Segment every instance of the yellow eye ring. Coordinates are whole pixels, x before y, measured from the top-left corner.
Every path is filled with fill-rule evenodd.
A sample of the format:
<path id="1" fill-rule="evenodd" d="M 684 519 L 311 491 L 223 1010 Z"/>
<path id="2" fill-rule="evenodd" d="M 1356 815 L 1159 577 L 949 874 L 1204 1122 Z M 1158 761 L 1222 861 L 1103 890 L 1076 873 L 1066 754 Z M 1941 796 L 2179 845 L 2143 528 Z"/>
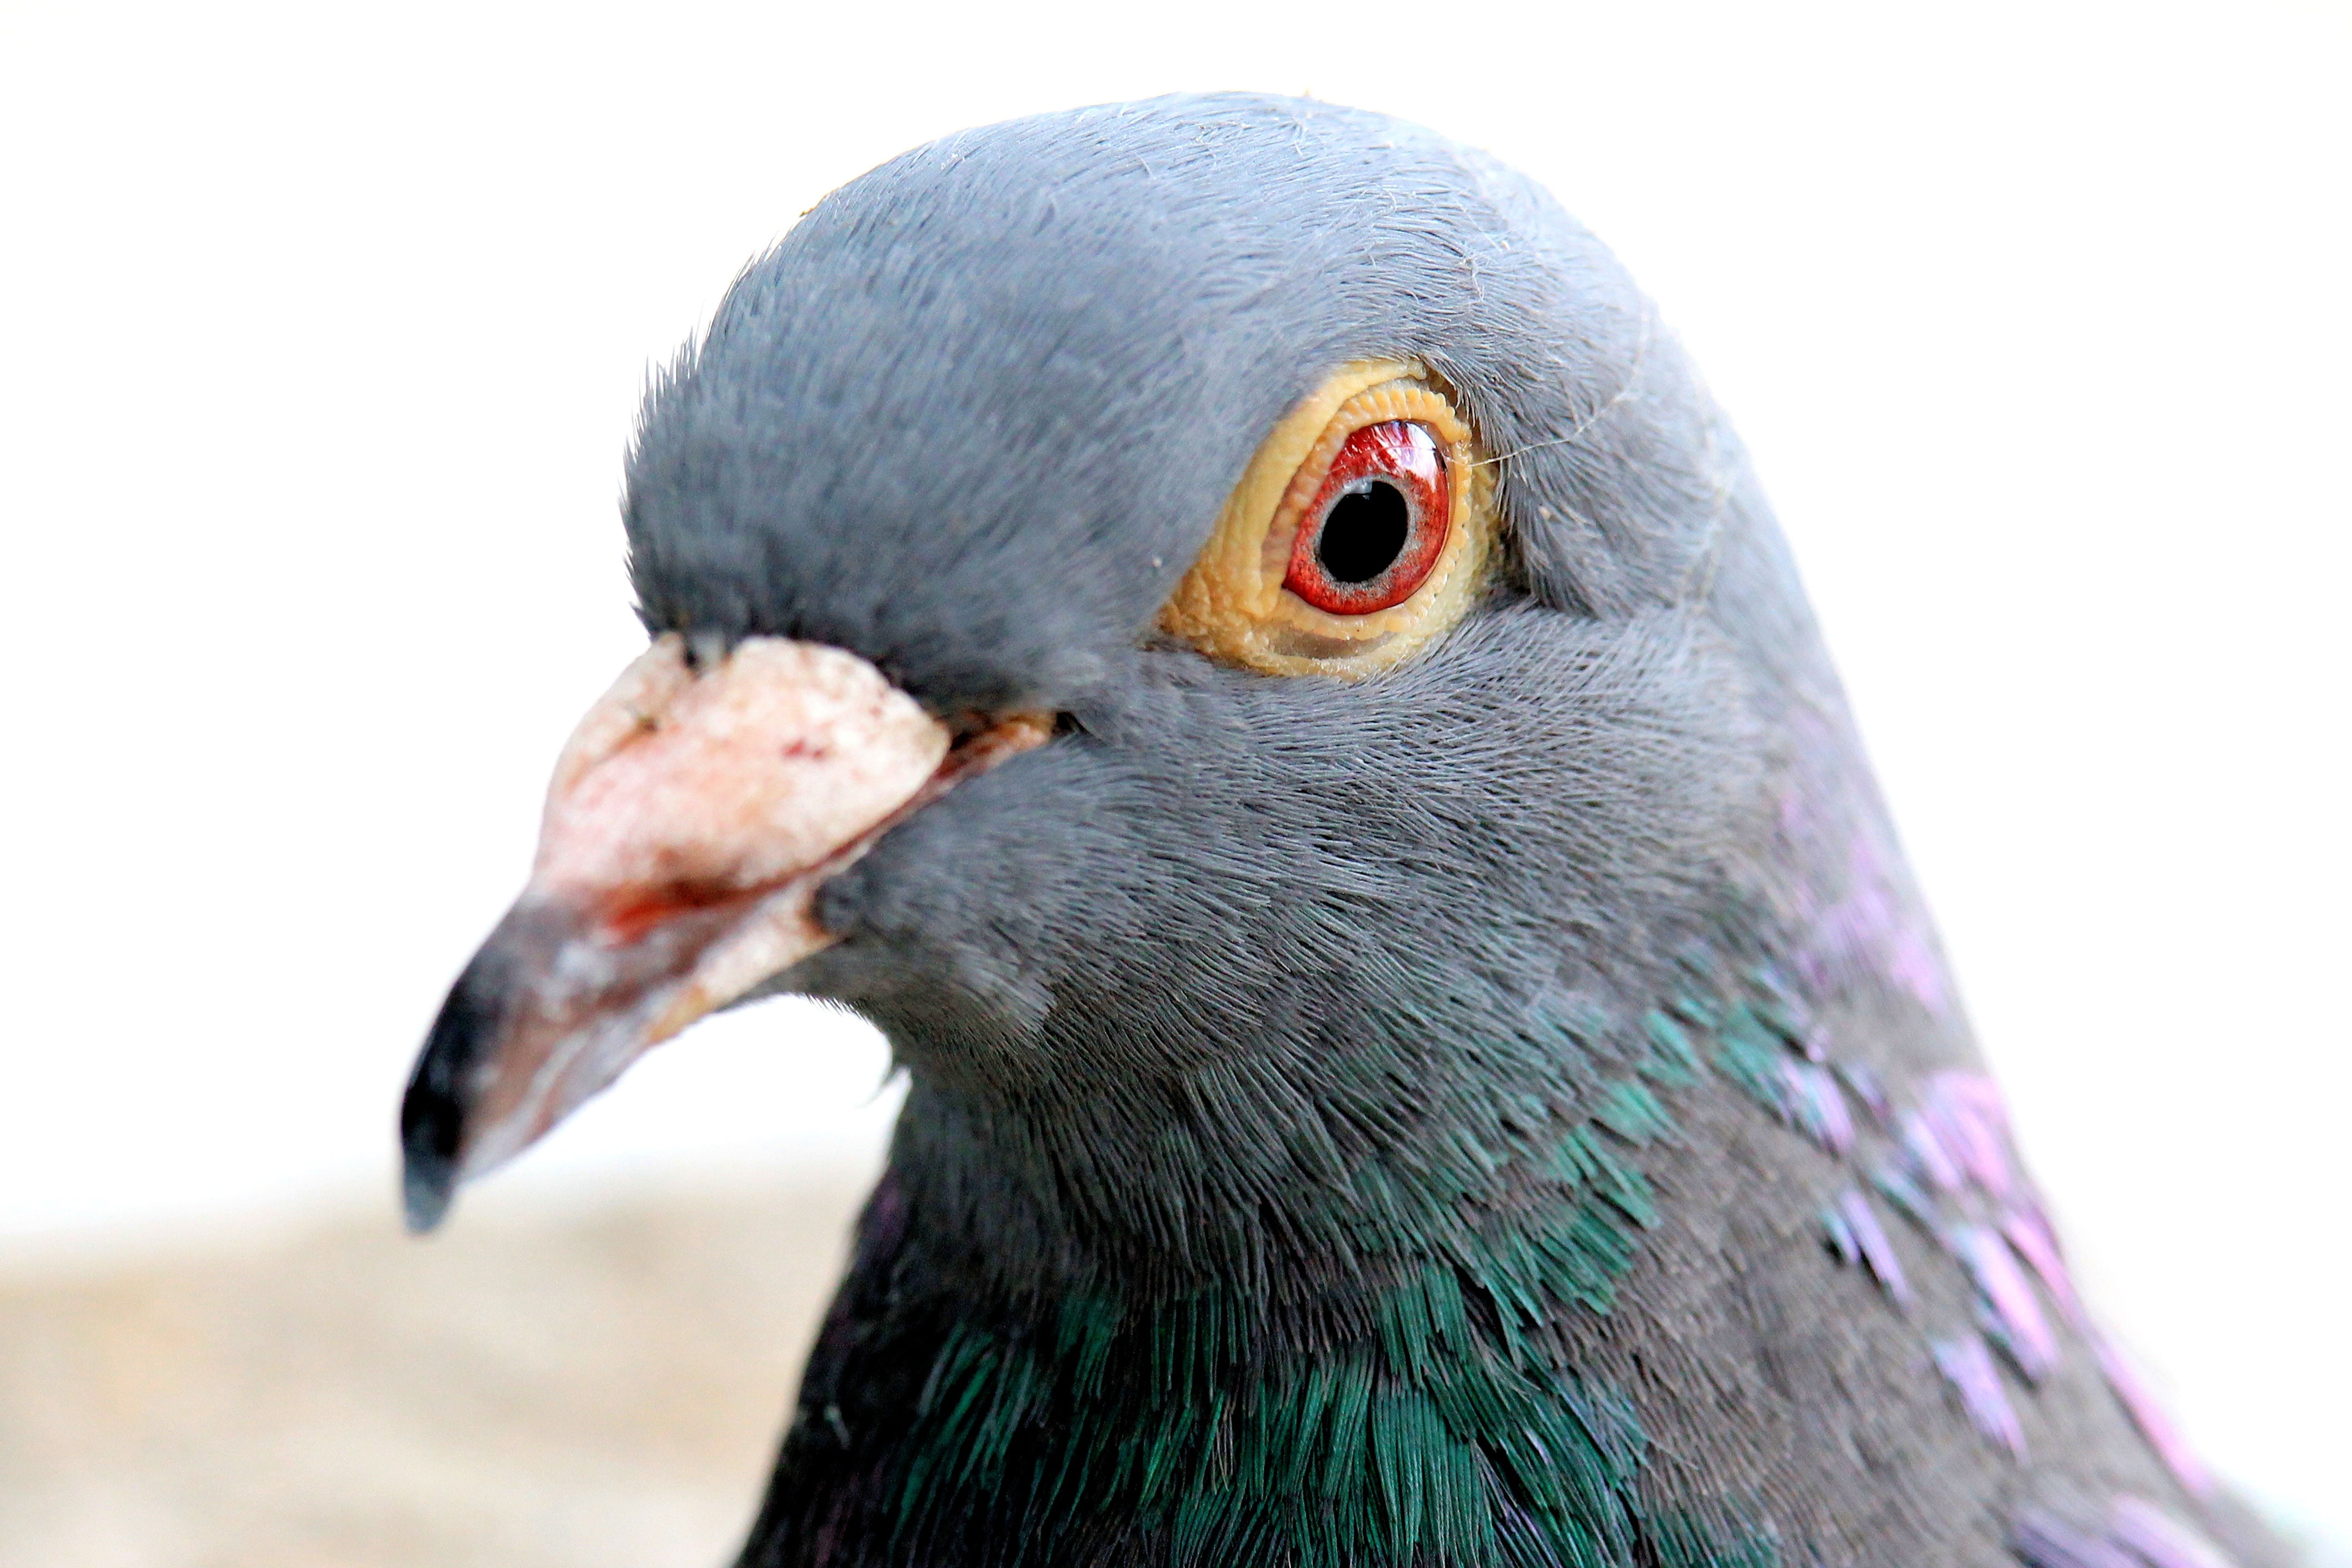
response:
<path id="1" fill-rule="evenodd" d="M 1209 542 L 1160 613 L 1160 626 L 1210 656 L 1268 673 L 1364 677 L 1397 665 L 1458 622 L 1475 601 L 1494 558 L 1496 530 L 1489 470 L 1480 460 L 1475 437 L 1434 377 L 1414 362 L 1389 361 L 1344 365 L 1283 418 L 1267 436 L 1229 498 Z M 1401 602 L 1363 614 L 1334 614 L 1285 588 L 1300 528 L 1348 438 L 1368 426 L 1399 423 L 1419 425 L 1434 438 L 1445 463 L 1450 523 L 1445 541 L 1419 586 Z"/>

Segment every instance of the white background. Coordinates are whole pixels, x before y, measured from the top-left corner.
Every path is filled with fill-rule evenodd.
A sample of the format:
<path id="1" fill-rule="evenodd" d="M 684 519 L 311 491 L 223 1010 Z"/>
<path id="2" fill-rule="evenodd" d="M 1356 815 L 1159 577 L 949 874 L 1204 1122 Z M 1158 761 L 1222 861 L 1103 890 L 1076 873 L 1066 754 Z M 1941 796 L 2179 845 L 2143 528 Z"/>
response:
<path id="1" fill-rule="evenodd" d="M 2347 851 L 2344 804 L 2352 20 L 2323 4 L 1854 6 L 1202 5 L 1126 8 L 13 5 L 0 14 L 0 626 L 8 689 L 0 920 L 0 1265 L 364 1199 L 390 1212 L 392 1110 L 408 1059 L 447 981 L 517 886 L 556 744 L 637 643 L 619 567 L 617 463 L 646 372 L 696 326 L 737 268 L 828 188 L 922 139 L 1013 114 L 1186 88 L 1299 89 L 1420 119 L 1528 168 L 1618 248 L 1676 325 L 1751 444 L 1801 560 L 1988 1047 L 2092 1285 L 2223 1469 L 2352 1539 L 2352 1355 L 2347 1352 Z M 656 1056 L 509 1178 L 573 1194 L 717 1167 L 869 1157 L 889 1110 L 877 1045 L 845 1019 L 780 1004 L 716 1023 Z"/>

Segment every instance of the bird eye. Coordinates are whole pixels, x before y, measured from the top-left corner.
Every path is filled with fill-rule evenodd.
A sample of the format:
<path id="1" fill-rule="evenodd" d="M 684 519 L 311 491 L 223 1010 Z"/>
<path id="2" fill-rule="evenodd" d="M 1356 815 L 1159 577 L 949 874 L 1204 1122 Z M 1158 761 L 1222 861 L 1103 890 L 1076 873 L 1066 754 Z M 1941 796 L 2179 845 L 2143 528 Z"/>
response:
<path id="1" fill-rule="evenodd" d="M 1297 534 L 1284 587 L 1318 608 L 1335 615 L 1360 616 L 1392 606 L 1410 597 L 1428 578 L 1449 535 L 1450 496 L 1446 463 L 1428 428 L 1415 422 L 1390 421 L 1358 428 L 1341 446 Z"/>
<path id="2" fill-rule="evenodd" d="M 1343 364 L 1269 431 L 1224 506 L 1211 539 L 1160 612 L 1160 627 L 1207 655 L 1269 674 L 1362 677 L 1392 667 L 1426 647 L 1472 610 L 1496 552 L 1499 530 L 1488 468 L 1479 461 L 1475 438 L 1442 381 L 1416 363 L 1391 361 Z"/>

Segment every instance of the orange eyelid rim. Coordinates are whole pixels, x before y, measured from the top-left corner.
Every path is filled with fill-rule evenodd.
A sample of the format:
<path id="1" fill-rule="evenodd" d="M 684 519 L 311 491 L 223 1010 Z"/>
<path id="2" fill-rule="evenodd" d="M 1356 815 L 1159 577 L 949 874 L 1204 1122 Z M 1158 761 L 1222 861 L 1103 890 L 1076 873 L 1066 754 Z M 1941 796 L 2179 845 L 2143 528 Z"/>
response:
<path id="1" fill-rule="evenodd" d="M 1460 620 L 1474 602 L 1494 558 L 1496 531 L 1490 470 L 1480 459 L 1475 437 L 1435 378 L 1412 361 L 1381 361 L 1343 365 L 1279 422 L 1265 439 L 1223 508 L 1209 542 L 1160 613 L 1160 627 L 1212 657 L 1272 674 L 1370 675 L 1400 663 Z M 1363 615 L 1343 616 L 1319 610 L 1283 587 L 1297 531 L 1334 458 L 1349 436 L 1366 426 L 1399 419 L 1429 427 L 1446 460 L 1452 523 L 1439 559 L 1419 589 L 1398 605 Z"/>

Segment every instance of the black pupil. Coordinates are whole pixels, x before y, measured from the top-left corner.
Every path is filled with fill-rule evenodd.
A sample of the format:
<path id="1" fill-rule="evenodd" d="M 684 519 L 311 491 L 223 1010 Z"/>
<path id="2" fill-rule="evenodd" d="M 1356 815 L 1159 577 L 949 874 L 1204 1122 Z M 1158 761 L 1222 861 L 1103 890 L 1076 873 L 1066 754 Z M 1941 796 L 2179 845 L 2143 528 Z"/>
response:
<path id="1" fill-rule="evenodd" d="M 1373 580 L 1393 564 L 1405 547 L 1410 531 L 1409 503 L 1399 487 L 1381 479 L 1363 479 L 1350 486 L 1332 504 L 1317 543 L 1317 558 L 1336 583 L 1359 584 Z"/>

